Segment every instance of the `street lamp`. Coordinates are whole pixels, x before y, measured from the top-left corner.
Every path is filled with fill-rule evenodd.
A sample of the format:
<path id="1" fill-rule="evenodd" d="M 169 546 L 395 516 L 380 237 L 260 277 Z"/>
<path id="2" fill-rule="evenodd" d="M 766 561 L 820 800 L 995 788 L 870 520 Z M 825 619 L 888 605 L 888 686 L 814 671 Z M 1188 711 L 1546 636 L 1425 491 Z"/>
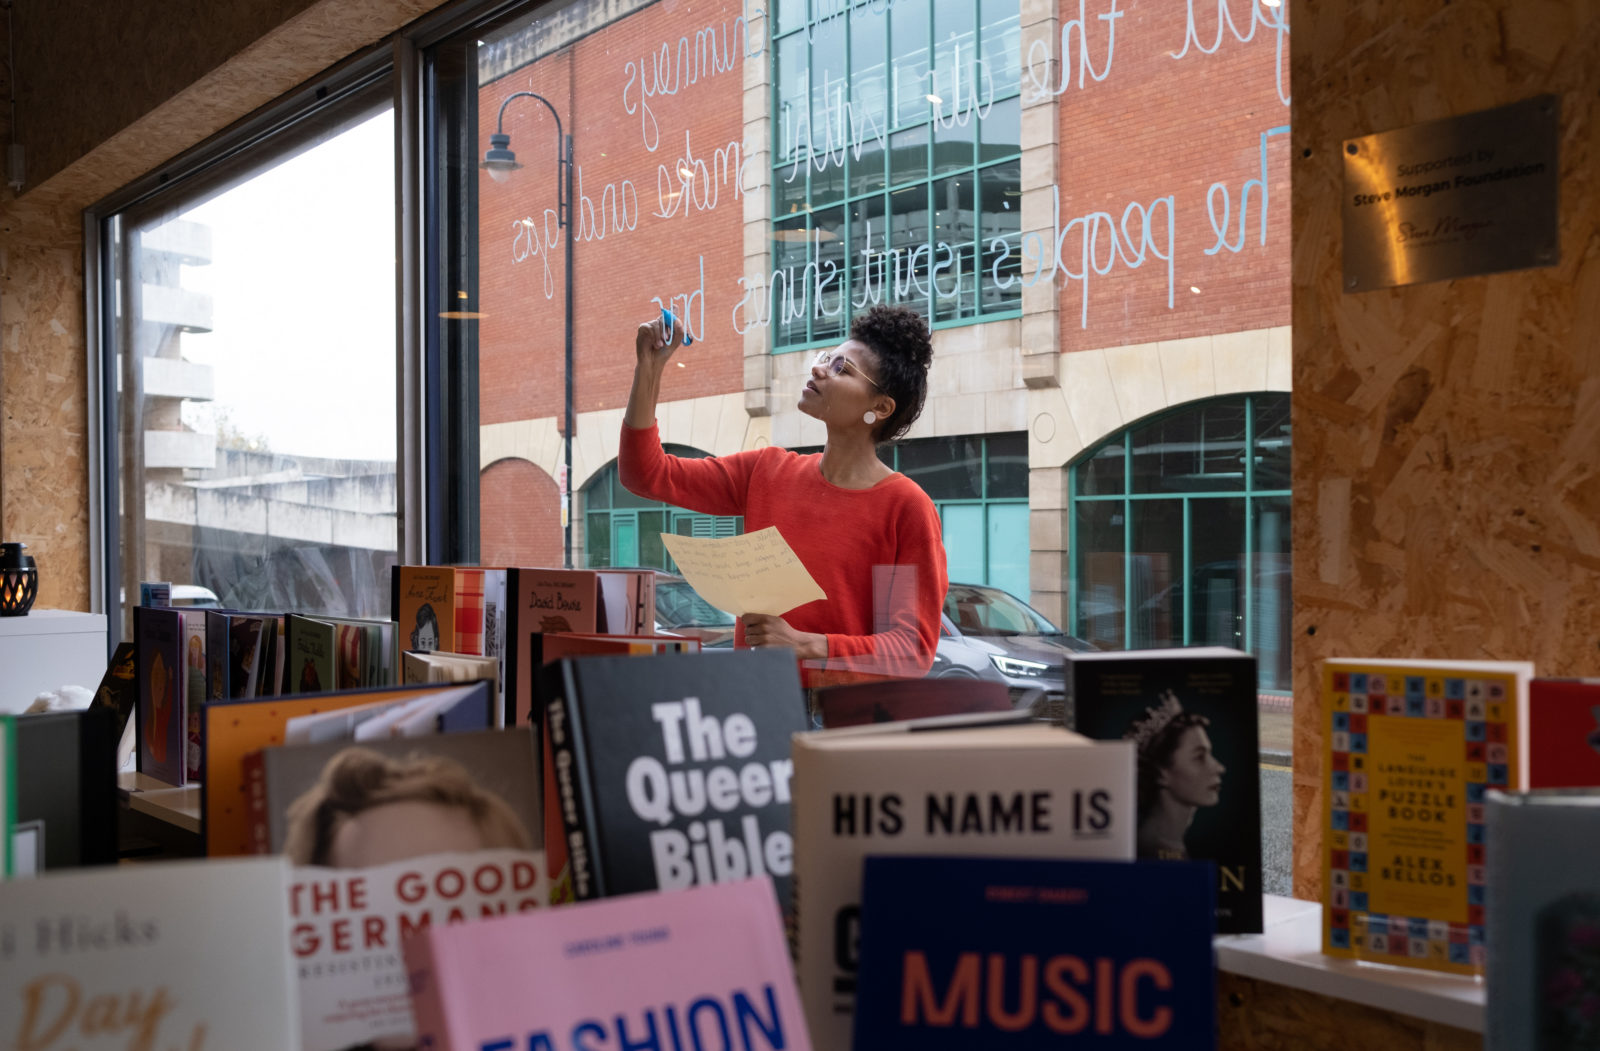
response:
<path id="1" fill-rule="evenodd" d="M 496 132 L 490 136 L 490 145 L 480 165 L 496 182 L 504 182 L 512 171 L 522 168 L 510 146 L 510 136 L 502 130 L 505 109 L 513 100 L 523 97 L 536 99 L 548 109 L 557 125 L 558 225 L 565 231 L 565 325 L 564 464 L 566 480 L 563 493 L 564 543 L 564 565 L 572 568 L 572 515 L 571 511 L 572 463 L 572 446 L 576 428 L 573 388 L 573 264 L 574 230 L 572 220 L 573 150 L 571 135 L 564 135 L 560 118 L 553 105 L 541 95 L 530 91 L 517 91 L 502 101 L 497 117 Z"/>

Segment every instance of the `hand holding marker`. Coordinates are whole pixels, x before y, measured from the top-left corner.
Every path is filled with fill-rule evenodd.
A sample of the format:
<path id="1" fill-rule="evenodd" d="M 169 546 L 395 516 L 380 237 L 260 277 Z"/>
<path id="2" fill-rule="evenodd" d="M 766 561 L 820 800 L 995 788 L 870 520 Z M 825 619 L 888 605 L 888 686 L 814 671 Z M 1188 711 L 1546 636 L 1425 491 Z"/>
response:
<path id="1" fill-rule="evenodd" d="M 668 309 L 663 308 L 662 313 L 663 328 L 666 340 L 670 343 L 673 328 L 676 323 L 675 315 Z M 688 333 L 686 325 L 681 346 L 689 346 L 693 344 L 694 340 Z"/>

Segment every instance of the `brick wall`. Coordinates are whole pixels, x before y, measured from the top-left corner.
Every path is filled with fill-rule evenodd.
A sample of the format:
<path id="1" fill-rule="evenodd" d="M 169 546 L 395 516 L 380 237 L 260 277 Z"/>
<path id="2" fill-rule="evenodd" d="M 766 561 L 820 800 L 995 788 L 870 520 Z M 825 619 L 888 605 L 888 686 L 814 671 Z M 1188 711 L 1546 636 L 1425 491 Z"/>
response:
<path id="1" fill-rule="evenodd" d="M 559 491 L 553 479 L 533 464 L 523 460 L 502 460 L 483 471 L 480 478 L 480 562 L 485 565 L 522 566 L 560 566 L 563 560 L 564 539 L 560 518 Z"/>

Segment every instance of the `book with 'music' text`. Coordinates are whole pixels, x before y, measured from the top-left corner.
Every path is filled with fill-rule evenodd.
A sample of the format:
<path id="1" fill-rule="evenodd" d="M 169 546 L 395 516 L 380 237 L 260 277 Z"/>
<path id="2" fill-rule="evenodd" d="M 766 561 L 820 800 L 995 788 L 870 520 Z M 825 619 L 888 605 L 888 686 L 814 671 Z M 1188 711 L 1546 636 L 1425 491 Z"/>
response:
<path id="1" fill-rule="evenodd" d="M 921 856 L 866 858 L 863 869 L 861 955 L 854 1048 L 914 1048 L 918 1051 L 1041 1051 L 1079 1045 L 1115 1049 L 1215 1047 L 1215 972 L 1213 964 L 1213 868 L 1208 862 L 1127 862 Z"/>
<path id="2" fill-rule="evenodd" d="M 793 739 L 795 892 L 798 908 L 798 976 L 810 1033 L 822 1047 L 848 1048 L 855 1000 L 863 857 L 871 855 L 928 855 L 1039 857 L 1132 860 L 1134 849 L 1134 776 L 1132 746 L 1125 742 L 1095 742 L 1062 728 L 1001 713 L 884 723 L 799 734 Z"/>

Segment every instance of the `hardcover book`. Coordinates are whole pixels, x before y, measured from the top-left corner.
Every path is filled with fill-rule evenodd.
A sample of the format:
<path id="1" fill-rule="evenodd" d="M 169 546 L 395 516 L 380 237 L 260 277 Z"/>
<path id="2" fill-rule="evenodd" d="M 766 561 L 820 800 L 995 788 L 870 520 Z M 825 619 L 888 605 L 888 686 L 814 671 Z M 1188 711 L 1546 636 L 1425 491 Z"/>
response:
<path id="1" fill-rule="evenodd" d="M 1600 679 L 1570 679 L 1536 678 L 1529 685 L 1527 786 L 1532 789 L 1600 786 Z"/>
<path id="2" fill-rule="evenodd" d="M 1325 661 L 1321 674 L 1324 722 L 1323 951 L 1331 955 L 1468 975 L 1481 974 L 1485 963 L 1486 867 L 1485 792 L 1522 787 L 1527 689 L 1533 666 L 1524 662 L 1464 662 L 1337 659 Z"/>
<path id="3" fill-rule="evenodd" d="M 738 1048 L 742 1051 L 809 1051 L 772 885 L 763 877 L 660 894 L 638 894 L 458 925 L 431 926 L 403 941 L 421 1046 L 441 1051 L 524 1048 Z"/>
<path id="4" fill-rule="evenodd" d="M 431 651 L 453 644 L 454 636 L 456 569 L 448 566 L 397 566 L 393 567 L 391 586 L 391 619 L 396 622 L 395 643 L 398 649 L 393 663 L 398 667 L 398 652 L 406 650 Z"/>
<path id="5" fill-rule="evenodd" d="M 12 875 L 14 865 L 12 851 L 13 830 L 16 825 L 16 781 L 14 716 L 0 714 L 0 881 Z"/>
<path id="6" fill-rule="evenodd" d="M 293 717 L 393 699 L 420 697 L 459 687 L 429 685 L 263 699 L 217 702 L 206 705 L 205 772 L 201 794 L 202 826 L 208 857 L 251 853 L 250 804 L 245 777 L 245 757 L 250 753 L 282 742 L 287 721 Z M 483 686 L 483 704 L 487 711 L 487 686 Z"/>
<path id="7" fill-rule="evenodd" d="M 115 759 L 118 743 L 114 714 L 104 707 L 79 710 L 29 714 L 17 717 L 14 728 L 16 780 L 15 823 L 32 826 L 43 848 L 35 860 L 38 868 L 50 870 L 96 865 L 113 865 L 117 862 L 118 830 Z"/>
<path id="8" fill-rule="evenodd" d="M 291 694 L 329 692 L 340 688 L 338 669 L 338 628 L 330 622 L 291 613 L 285 617 L 285 638 L 287 654 L 287 692 Z"/>
<path id="9" fill-rule="evenodd" d="M 566 658 L 546 668 L 549 734 L 555 779 L 554 805 L 560 812 L 573 892 L 578 901 L 653 889 L 671 890 L 762 875 L 771 876 L 784 910 L 789 908 L 793 851 L 789 828 L 790 736 L 807 725 L 793 652 L 774 648 L 705 655 Z"/>
<path id="10" fill-rule="evenodd" d="M 979 712 L 1000 712 L 1012 709 L 1009 691 L 1003 683 L 959 678 L 924 678 L 920 679 L 888 679 L 823 687 L 816 691 L 816 702 L 823 728 L 830 728 Z"/>
<path id="11" fill-rule="evenodd" d="M 289 868 L 281 858 L 240 861 L 157 863 L 51 875 L 9 882 L 0 898 L 0 1007 L 7 1047 L 30 1051 L 70 1047 L 79 1051 L 126 1051 L 131 1048 L 299 1048 L 298 1005 L 290 958 L 286 898 Z"/>
<path id="12" fill-rule="evenodd" d="M 1131 740 L 1135 746 L 1138 816 L 1136 856 L 1148 860 L 1209 860 L 1216 863 L 1216 928 L 1222 934 L 1258 933 L 1263 930 L 1257 667 L 1254 656 L 1225 647 L 1199 647 L 1129 651 L 1069 653 L 1064 674 L 1076 731 L 1096 740 Z"/>
<path id="13" fill-rule="evenodd" d="M 1214 1048 L 1216 1011 L 1212 907 L 1215 883 L 1210 863 L 885 856 L 865 858 L 863 877 L 860 967 L 854 1048 L 914 1048 L 920 1051 L 1057 1049 L 1077 1043 L 1102 1048 Z"/>
<path id="14" fill-rule="evenodd" d="M 560 632 L 593 633 L 597 630 L 599 606 L 598 575 L 593 571 L 531 568 L 508 569 L 504 685 L 504 725 L 511 725 L 531 711 L 532 685 L 543 662 L 538 658 L 535 647 L 539 636 Z"/>
<path id="15" fill-rule="evenodd" d="M 1490 790 L 1485 803 L 1488 832 L 1487 1004 L 1484 1051 L 1577 1051 L 1600 1046 L 1600 880 L 1600 790 L 1576 789 L 1502 793 Z"/>
<path id="16" fill-rule="evenodd" d="M 186 778 L 186 732 L 183 711 L 186 696 L 184 680 L 183 617 L 179 611 L 170 607 L 138 606 L 132 611 L 139 677 L 138 769 L 147 775 L 174 786 L 184 785 Z"/>
<path id="17" fill-rule="evenodd" d="M 947 728 L 933 729 L 941 720 L 894 722 L 801 734 L 793 737 L 795 876 L 798 907 L 798 974 L 809 1030 L 821 1047 L 848 1048 L 854 1004 L 861 893 L 861 862 L 868 854 L 931 854 L 1131 860 L 1134 852 L 1134 767 L 1131 743 L 1094 741 L 1060 727 L 1031 722 L 968 726 L 960 721 L 979 717 L 949 717 L 958 721 Z"/>

